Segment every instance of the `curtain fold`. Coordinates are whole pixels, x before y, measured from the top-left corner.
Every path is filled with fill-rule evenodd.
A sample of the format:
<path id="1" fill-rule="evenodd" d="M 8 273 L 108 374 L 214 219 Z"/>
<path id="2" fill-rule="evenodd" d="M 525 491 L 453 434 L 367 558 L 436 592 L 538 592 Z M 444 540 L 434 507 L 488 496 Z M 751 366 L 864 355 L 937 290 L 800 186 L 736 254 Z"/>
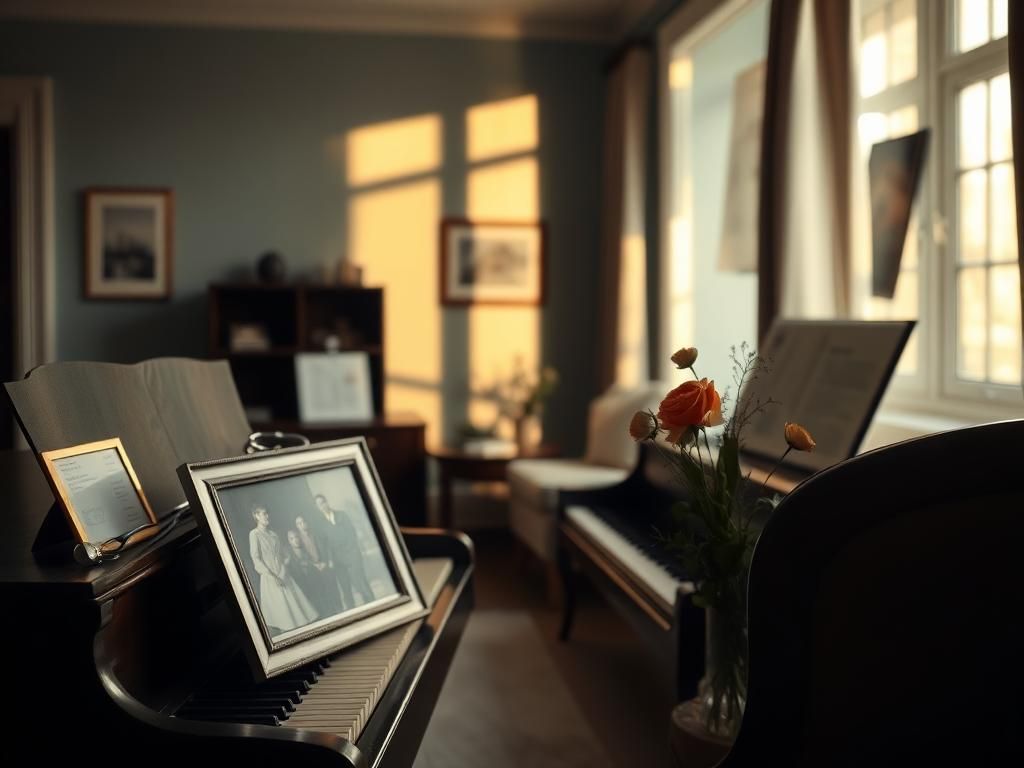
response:
<path id="1" fill-rule="evenodd" d="M 1020 282 L 1021 306 L 1024 306 L 1024 222 L 1024 161 L 1024 49 L 1024 11 L 1017 2 L 1010 2 L 1008 6 L 1008 41 L 1012 131 L 1015 185 L 1015 195 L 1019 274 Z M 1024 335 L 1024 323 L 1022 323 L 1022 335 Z"/>
<path id="2" fill-rule="evenodd" d="M 647 272 L 646 233 L 646 172 L 651 66 L 651 53 L 645 46 L 628 49 L 609 74 L 604 127 L 603 186 L 601 240 L 601 262 L 598 348 L 599 384 L 602 391 L 613 384 L 631 386 L 646 380 L 648 373 Z"/>
<path id="3" fill-rule="evenodd" d="M 795 317 L 831 317 L 848 315 L 850 284 L 850 203 L 849 184 L 852 111 L 850 53 L 849 0 L 773 0 L 770 13 L 759 209 L 758 284 L 758 336 L 762 341 L 773 320 L 780 315 Z"/>
<path id="4" fill-rule="evenodd" d="M 766 60 L 759 203 L 758 268 L 758 339 L 762 343 L 772 322 L 779 312 L 781 301 L 781 254 L 784 247 L 787 180 L 785 171 L 788 164 L 790 106 L 792 99 L 792 76 L 801 4 L 803 0 L 772 0 L 769 19 L 768 55 Z"/>

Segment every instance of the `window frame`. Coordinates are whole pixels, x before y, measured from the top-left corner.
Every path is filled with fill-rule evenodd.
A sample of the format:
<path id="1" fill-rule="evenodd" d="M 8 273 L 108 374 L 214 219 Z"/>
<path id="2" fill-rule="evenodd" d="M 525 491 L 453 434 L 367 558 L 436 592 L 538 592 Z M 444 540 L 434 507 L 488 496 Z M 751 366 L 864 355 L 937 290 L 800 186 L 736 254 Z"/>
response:
<path id="1" fill-rule="evenodd" d="M 1020 415 L 1021 386 L 962 380 L 957 375 L 957 336 L 956 253 L 958 222 L 956 203 L 956 154 L 958 134 L 956 89 L 1007 71 L 1008 40 L 1005 36 L 963 53 L 955 52 L 956 0 L 939 3 L 917 0 L 918 50 L 918 77 L 866 98 L 857 97 L 854 120 L 864 111 L 887 112 L 900 105 L 899 96 L 916 84 L 919 95 L 919 127 L 932 130 L 932 139 L 915 207 L 918 215 L 918 294 L 919 374 L 894 376 L 884 409 L 898 418 L 900 414 L 922 414 L 952 421 L 997 419 Z M 866 10 L 884 5 L 884 0 L 863 0 L 858 10 L 857 29 L 861 28 Z"/>

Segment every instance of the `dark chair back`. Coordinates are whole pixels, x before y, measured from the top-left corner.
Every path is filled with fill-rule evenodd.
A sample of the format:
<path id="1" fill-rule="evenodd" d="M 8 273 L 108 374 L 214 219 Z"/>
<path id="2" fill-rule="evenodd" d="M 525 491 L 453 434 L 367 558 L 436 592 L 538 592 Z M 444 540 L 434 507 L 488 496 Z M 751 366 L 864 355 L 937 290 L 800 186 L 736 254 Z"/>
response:
<path id="1" fill-rule="evenodd" d="M 889 446 L 846 461 L 809 479 L 780 504 L 755 548 L 749 583 L 750 694 L 739 735 L 723 766 L 1024 765 L 1024 581 L 1020 551 L 1024 536 L 1024 421 L 1010 421 L 953 431 Z"/>

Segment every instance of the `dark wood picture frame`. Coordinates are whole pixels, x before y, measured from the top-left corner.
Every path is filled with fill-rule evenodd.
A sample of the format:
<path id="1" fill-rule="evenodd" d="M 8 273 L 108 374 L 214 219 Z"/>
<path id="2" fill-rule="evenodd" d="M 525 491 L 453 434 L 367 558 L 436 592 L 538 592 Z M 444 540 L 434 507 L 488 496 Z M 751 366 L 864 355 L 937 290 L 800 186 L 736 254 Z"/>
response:
<path id="1" fill-rule="evenodd" d="M 447 306 L 496 305 L 540 306 L 544 303 L 546 287 L 546 271 L 547 227 L 544 221 L 519 221 L 471 220 L 464 218 L 449 217 L 442 220 L 440 231 L 440 303 Z M 474 285 L 473 281 L 482 271 L 492 276 L 491 280 Z"/>
<path id="2" fill-rule="evenodd" d="M 173 286 L 173 253 L 174 197 L 170 188 L 91 187 L 83 191 L 83 221 L 84 225 L 83 260 L 84 295 L 87 300 L 165 300 L 171 297 Z"/>

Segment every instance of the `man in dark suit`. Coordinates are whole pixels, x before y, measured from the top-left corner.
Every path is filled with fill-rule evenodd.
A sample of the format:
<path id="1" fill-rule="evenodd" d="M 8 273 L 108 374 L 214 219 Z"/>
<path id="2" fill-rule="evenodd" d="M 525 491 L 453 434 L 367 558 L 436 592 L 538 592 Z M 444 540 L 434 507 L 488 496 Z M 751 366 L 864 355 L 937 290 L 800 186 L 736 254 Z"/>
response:
<path id="1" fill-rule="evenodd" d="M 326 559 L 329 570 L 333 573 L 347 609 L 355 608 L 356 604 L 354 590 L 362 596 L 363 603 L 371 602 L 374 598 L 365 570 L 365 566 L 355 527 L 345 512 L 332 509 L 324 496 L 319 494 L 314 497 L 316 505 L 321 514 L 318 527 L 320 534 L 320 556 Z"/>

